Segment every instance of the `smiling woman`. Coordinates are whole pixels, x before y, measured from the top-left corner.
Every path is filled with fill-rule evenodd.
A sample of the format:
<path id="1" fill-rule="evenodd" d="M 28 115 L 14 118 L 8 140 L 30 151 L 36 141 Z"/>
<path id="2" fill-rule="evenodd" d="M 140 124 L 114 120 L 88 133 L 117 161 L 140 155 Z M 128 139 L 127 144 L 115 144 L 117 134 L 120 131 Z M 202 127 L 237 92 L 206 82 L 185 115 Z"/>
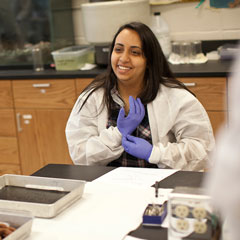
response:
<path id="1" fill-rule="evenodd" d="M 128 166 L 135 167 L 172 168 L 187 170 L 202 170 L 207 166 L 209 152 L 214 148 L 214 139 L 211 125 L 206 112 L 204 108 L 191 92 L 180 82 L 176 80 L 171 71 L 157 39 L 148 26 L 139 22 L 131 22 L 120 27 L 113 39 L 110 49 L 110 55 L 106 72 L 98 77 L 85 89 L 76 102 L 68 121 L 66 128 L 66 136 L 71 157 L 75 164 L 89 165 Z"/>
<path id="2" fill-rule="evenodd" d="M 142 48 L 142 44 L 139 35 L 134 30 L 128 29 L 124 29 L 117 37 L 111 57 L 112 68 L 118 80 L 118 90 L 125 104 L 125 111 L 128 112 L 129 108 L 128 100 L 130 95 L 136 98 L 142 90 L 144 83 L 144 77 L 146 66 L 146 59 L 143 53 Z M 126 86 L 127 88 L 128 91 L 126 91 Z"/>

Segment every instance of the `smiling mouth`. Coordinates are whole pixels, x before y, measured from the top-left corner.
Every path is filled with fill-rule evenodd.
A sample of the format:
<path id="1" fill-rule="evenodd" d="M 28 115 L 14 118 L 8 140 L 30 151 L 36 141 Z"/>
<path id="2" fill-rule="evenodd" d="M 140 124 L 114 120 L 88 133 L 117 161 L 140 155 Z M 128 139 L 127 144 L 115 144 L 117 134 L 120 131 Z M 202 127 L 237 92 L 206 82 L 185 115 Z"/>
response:
<path id="1" fill-rule="evenodd" d="M 133 68 L 129 67 L 118 65 L 118 68 L 121 70 L 129 70 Z"/>

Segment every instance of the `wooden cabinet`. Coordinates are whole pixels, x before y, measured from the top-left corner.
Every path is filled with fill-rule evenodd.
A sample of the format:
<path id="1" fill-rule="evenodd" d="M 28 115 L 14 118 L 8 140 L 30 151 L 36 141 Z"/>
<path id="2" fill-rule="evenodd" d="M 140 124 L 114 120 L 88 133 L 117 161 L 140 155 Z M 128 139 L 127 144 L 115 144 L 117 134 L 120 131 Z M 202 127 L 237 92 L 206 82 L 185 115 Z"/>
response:
<path id="1" fill-rule="evenodd" d="M 1 98 L 0 105 L 0 109 L 5 108 L 13 108 L 13 103 L 11 87 L 11 82 L 7 80 L 1 80 L 0 83 L 0 100 Z"/>
<path id="2" fill-rule="evenodd" d="M 59 80 L 55 79 L 53 80 L 17 80 L 13 81 L 13 89 L 15 108 L 36 108 L 40 109 L 44 108 L 55 109 L 66 109 L 72 108 L 74 102 L 76 98 L 75 89 L 75 79 Z"/>
<path id="3" fill-rule="evenodd" d="M 18 134 L 19 148 L 22 170 L 22 174 L 29 175 L 45 165 L 51 163 L 71 164 L 72 162 L 69 155 L 65 135 L 65 129 L 67 120 L 76 99 L 75 80 L 73 79 L 69 79 L 65 80 L 13 80 L 13 93 L 18 125 Z"/>
<path id="4" fill-rule="evenodd" d="M 40 168 L 50 163 L 54 163 L 71 164 L 72 162 L 69 155 L 66 141 L 65 136 L 65 128 L 68 117 L 70 113 L 70 108 L 69 110 L 41 109 L 17 109 L 20 125 L 20 130 L 18 133 L 19 147 L 21 160 L 22 170 L 22 174 L 31 174 Z"/>
<path id="5" fill-rule="evenodd" d="M 0 175 L 8 173 L 18 174 L 21 173 L 19 157 L 18 152 L 18 148 L 16 130 L 15 119 L 15 115 L 13 107 L 13 101 L 11 87 L 11 81 L 5 80 L 1 80 L 0 83 Z"/>
<path id="6" fill-rule="evenodd" d="M 94 80 L 91 78 L 82 78 L 80 79 L 76 79 L 76 86 L 77 96 L 79 96 L 82 91 Z"/>
<path id="7" fill-rule="evenodd" d="M 27 80 L 0 80 L 0 175 L 6 173 L 14 173 L 27 175 L 31 174 L 48 163 L 72 164 L 69 154 L 65 136 L 65 129 L 68 118 L 72 108 L 77 98 L 84 88 L 92 82 L 93 78 L 81 78 L 77 79 Z M 227 82 L 226 78 L 209 78 L 178 78 L 187 85 L 192 92 L 194 92 L 207 111 L 215 134 L 226 119 L 227 107 L 226 86 Z"/>
<path id="8" fill-rule="evenodd" d="M 227 79 L 222 77 L 208 77 L 204 78 L 177 78 L 181 81 L 193 92 L 205 108 L 209 116 L 213 129 L 215 135 L 221 126 L 227 122 L 227 95 L 226 93 Z"/>

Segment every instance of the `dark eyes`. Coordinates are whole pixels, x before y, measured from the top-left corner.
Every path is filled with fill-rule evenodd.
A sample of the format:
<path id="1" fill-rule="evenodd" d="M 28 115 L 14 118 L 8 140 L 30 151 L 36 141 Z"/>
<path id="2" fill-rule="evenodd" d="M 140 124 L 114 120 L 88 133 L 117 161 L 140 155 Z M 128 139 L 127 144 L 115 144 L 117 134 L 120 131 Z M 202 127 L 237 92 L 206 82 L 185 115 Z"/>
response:
<path id="1" fill-rule="evenodd" d="M 141 50 L 135 49 L 130 49 L 130 54 L 135 55 L 133 56 L 138 56 L 142 55 L 142 54 Z M 114 48 L 114 52 L 119 53 L 120 53 L 124 52 L 124 48 L 123 47 L 115 46 Z"/>
<path id="2" fill-rule="evenodd" d="M 123 51 L 123 47 L 114 47 L 114 51 L 117 53 L 119 53 Z"/>
<path id="3" fill-rule="evenodd" d="M 132 54 L 137 56 L 141 55 L 141 51 L 133 50 L 131 50 L 131 52 Z"/>

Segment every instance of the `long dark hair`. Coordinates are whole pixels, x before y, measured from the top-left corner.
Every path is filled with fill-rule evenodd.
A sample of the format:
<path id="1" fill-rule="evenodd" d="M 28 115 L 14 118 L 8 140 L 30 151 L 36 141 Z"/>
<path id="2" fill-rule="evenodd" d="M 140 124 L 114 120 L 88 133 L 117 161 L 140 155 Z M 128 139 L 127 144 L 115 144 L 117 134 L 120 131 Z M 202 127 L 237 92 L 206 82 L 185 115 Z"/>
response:
<path id="1" fill-rule="evenodd" d="M 117 78 L 113 71 L 111 64 L 111 57 L 115 43 L 116 38 L 121 31 L 127 28 L 133 30 L 138 33 L 142 43 L 142 47 L 143 53 L 147 61 L 145 74 L 144 79 L 144 87 L 138 97 L 139 97 L 144 105 L 154 100 L 159 90 L 161 84 L 169 87 L 176 88 L 183 88 L 189 91 L 184 84 L 177 80 L 174 75 L 170 69 L 167 61 L 164 55 L 160 45 L 157 39 L 154 34 L 148 26 L 140 22 L 132 22 L 124 25 L 120 27 L 115 35 L 111 44 L 109 53 L 108 62 L 108 66 L 106 72 L 102 74 L 97 76 L 93 82 L 83 91 L 88 95 L 82 104 L 80 110 L 86 102 L 88 98 L 92 93 L 98 89 L 103 88 L 104 90 L 104 94 L 103 105 L 106 104 L 109 115 L 111 112 L 111 106 L 113 102 L 111 95 L 111 91 L 117 83 Z"/>

